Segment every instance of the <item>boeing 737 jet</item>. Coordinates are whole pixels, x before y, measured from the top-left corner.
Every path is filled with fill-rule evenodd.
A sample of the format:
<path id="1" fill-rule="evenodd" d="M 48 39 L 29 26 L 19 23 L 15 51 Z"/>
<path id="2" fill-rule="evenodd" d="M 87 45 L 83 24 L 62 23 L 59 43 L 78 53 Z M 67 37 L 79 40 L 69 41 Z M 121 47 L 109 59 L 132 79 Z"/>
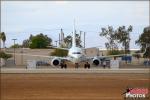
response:
<path id="1" fill-rule="evenodd" d="M 65 60 L 65 61 L 69 61 L 75 64 L 79 64 L 80 62 L 84 62 L 93 61 L 91 62 L 95 65 L 99 65 L 100 63 L 100 59 L 102 58 L 106 58 L 106 55 L 105 57 L 103 56 L 87 57 L 85 53 L 85 48 L 78 47 L 76 44 L 76 39 L 75 34 L 76 36 L 75 29 L 75 24 L 74 22 L 73 28 L 72 41 L 72 45 L 70 49 L 64 48 L 60 48 L 58 49 L 63 49 L 68 50 L 68 56 L 66 57 L 54 57 L 51 61 L 51 65 L 56 66 L 60 65 L 61 62 Z"/>

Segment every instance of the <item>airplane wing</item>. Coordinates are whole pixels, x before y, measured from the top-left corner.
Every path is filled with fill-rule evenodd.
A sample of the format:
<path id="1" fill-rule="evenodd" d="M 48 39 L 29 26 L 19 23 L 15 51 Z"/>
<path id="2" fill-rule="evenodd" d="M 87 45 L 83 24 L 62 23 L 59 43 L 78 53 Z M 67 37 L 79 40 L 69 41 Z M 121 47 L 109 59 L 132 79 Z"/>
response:
<path id="1" fill-rule="evenodd" d="M 94 63 L 94 60 L 100 62 L 102 59 L 102 61 L 105 60 L 112 60 L 110 59 L 119 57 L 128 56 L 132 54 L 121 54 L 119 55 L 115 55 L 101 56 L 97 56 L 89 57 L 85 57 L 85 61 L 93 61 Z"/>
<path id="2" fill-rule="evenodd" d="M 51 58 L 52 56 L 39 55 L 26 54 L 20 53 L 15 53 L 15 55 L 22 55 L 27 56 L 40 57 Z M 14 53 L 8 53 L 6 54 L 10 54 L 14 55 Z"/>
<path id="3" fill-rule="evenodd" d="M 68 57 L 64 57 L 52 56 L 38 55 L 29 54 L 15 53 L 15 55 L 21 55 L 26 56 L 37 57 L 46 58 L 50 60 L 58 58 L 56 59 L 59 59 L 65 61 L 70 61 Z M 14 53 L 8 53 L 6 54 L 10 54 L 14 55 Z"/>
<path id="4" fill-rule="evenodd" d="M 94 59 L 96 62 L 100 62 L 102 60 L 111 60 L 109 59 L 114 58 L 126 56 L 134 56 L 132 55 L 136 53 L 131 53 L 133 54 L 125 54 L 115 55 L 101 56 L 88 57 L 84 57 L 87 59 L 84 61 L 93 61 L 94 63 Z M 141 52 L 140 54 L 142 54 Z"/>

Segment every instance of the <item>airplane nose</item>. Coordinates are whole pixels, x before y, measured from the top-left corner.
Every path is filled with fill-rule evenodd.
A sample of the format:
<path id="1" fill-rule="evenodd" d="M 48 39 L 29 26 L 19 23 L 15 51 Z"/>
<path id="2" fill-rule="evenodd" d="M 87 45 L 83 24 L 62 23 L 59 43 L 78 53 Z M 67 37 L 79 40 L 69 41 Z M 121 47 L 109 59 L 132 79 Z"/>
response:
<path id="1" fill-rule="evenodd" d="M 80 57 L 81 56 L 78 55 L 74 56 L 74 58 L 75 62 L 79 62 L 80 60 L 79 61 Z"/>
<path id="2" fill-rule="evenodd" d="M 80 55 L 76 55 L 76 56 L 73 57 L 77 59 L 80 58 Z"/>

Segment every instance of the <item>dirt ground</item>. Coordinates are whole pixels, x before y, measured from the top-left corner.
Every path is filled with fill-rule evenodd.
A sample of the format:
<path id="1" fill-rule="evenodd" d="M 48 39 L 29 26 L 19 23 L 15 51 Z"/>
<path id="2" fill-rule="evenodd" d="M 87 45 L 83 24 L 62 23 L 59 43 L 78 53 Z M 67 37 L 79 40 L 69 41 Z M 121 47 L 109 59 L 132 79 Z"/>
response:
<path id="1" fill-rule="evenodd" d="M 148 74 L 1 74 L 1 100 L 124 100 L 124 95 L 122 95 L 126 90 L 127 87 L 136 88 L 149 88 L 149 84 L 150 84 L 149 78 L 150 78 Z M 143 100 L 149 100 L 147 99 L 140 99 Z"/>

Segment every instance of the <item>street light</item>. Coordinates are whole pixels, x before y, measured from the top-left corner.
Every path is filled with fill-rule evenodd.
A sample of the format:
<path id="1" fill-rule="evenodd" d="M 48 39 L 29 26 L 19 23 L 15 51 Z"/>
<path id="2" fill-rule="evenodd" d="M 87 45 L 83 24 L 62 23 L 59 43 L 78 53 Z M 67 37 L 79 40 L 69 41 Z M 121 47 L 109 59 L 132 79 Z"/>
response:
<path id="1" fill-rule="evenodd" d="M 23 55 L 24 49 L 23 51 L 24 48 L 22 46 L 21 54 L 22 53 L 21 60 L 22 66 L 23 64 Z"/>
<path id="2" fill-rule="evenodd" d="M 18 39 L 12 39 L 14 42 L 14 65 L 15 63 L 15 41 Z"/>

